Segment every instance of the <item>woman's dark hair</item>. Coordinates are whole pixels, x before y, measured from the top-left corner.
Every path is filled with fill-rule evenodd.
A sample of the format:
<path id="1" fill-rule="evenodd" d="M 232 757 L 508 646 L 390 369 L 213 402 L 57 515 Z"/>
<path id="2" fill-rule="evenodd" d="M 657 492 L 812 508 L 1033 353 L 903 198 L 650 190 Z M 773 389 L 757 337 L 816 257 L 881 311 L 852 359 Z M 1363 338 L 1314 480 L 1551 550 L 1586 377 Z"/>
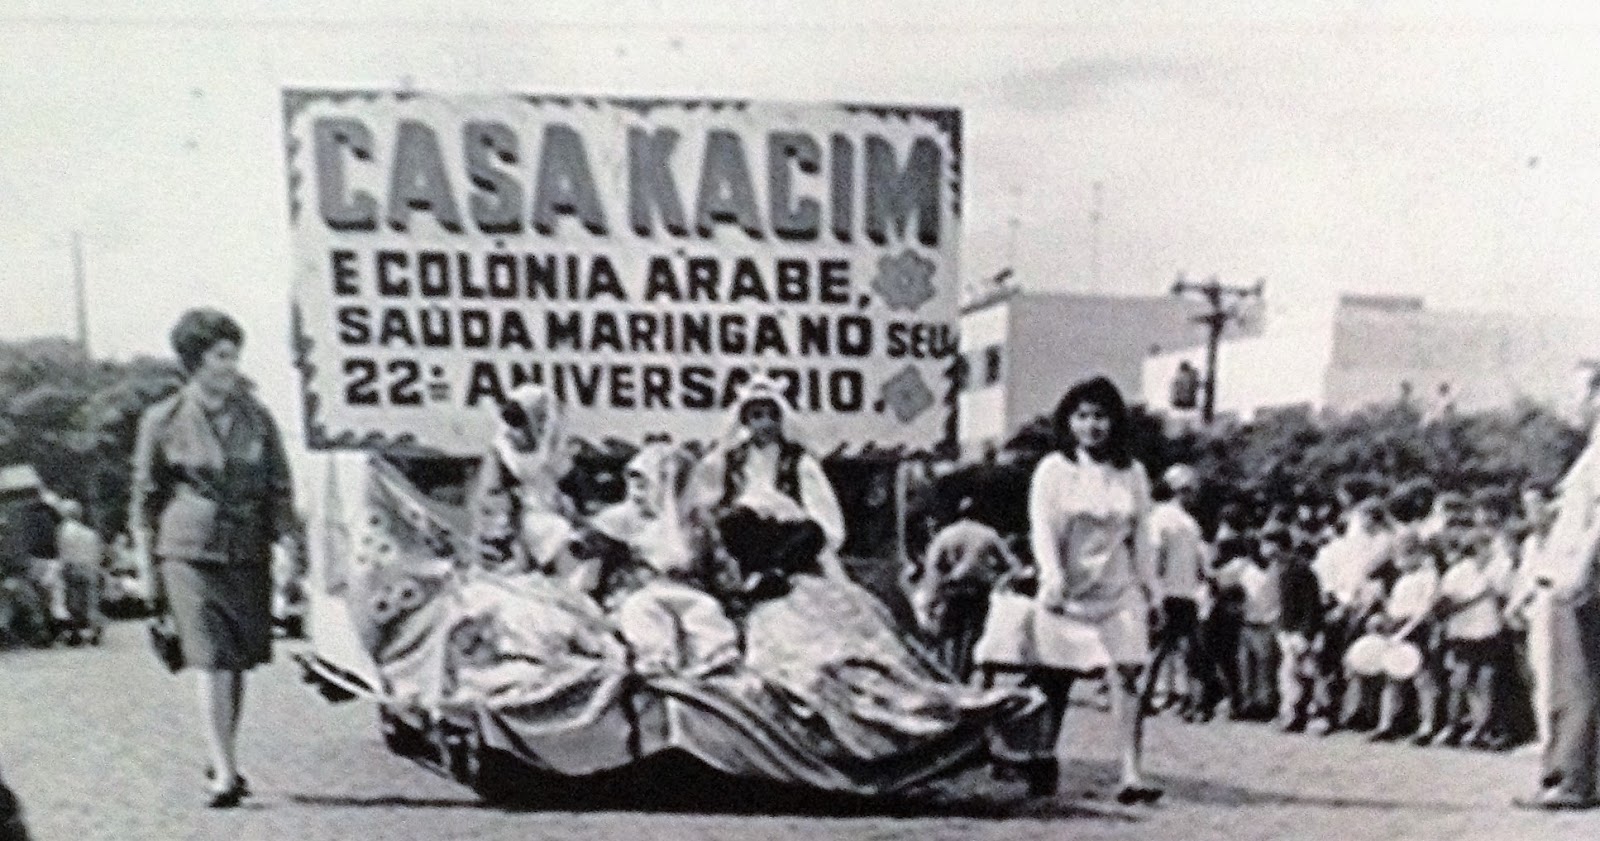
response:
<path id="1" fill-rule="evenodd" d="M 1070 388 L 1059 402 L 1052 416 L 1052 430 L 1059 450 L 1071 457 L 1078 445 L 1071 431 L 1070 418 L 1081 404 L 1092 403 L 1099 406 L 1107 415 L 1110 421 L 1110 429 L 1105 448 L 1106 460 L 1118 469 L 1127 468 L 1132 463 L 1131 432 L 1127 407 L 1117 387 L 1108 379 L 1103 376 L 1080 382 Z"/>
<path id="2" fill-rule="evenodd" d="M 170 332 L 170 341 L 186 373 L 192 373 L 199 367 L 202 356 L 212 347 L 222 341 L 229 341 L 242 346 L 244 337 L 242 327 L 230 315 L 214 309 L 200 308 L 185 312 Z"/>

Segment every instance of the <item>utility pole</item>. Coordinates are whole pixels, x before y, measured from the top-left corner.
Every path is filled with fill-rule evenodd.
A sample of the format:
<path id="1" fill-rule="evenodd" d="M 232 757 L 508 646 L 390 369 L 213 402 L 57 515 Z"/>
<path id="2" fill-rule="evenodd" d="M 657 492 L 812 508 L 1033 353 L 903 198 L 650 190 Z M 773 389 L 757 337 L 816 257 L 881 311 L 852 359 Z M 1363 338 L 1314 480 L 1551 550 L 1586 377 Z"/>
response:
<path id="1" fill-rule="evenodd" d="M 81 351 L 87 361 L 91 356 L 90 350 L 86 291 L 86 277 L 82 252 L 81 238 L 78 232 L 74 231 L 71 238 L 76 315 L 77 341 Z"/>
<path id="2" fill-rule="evenodd" d="M 1007 220 L 1007 234 L 1006 263 L 1007 267 L 1014 267 L 1016 263 L 1016 257 L 1018 234 L 1020 223 L 1018 217 L 1014 214 Z"/>
<path id="3" fill-rule="evenodd" d="M 1101 225 L 1103 218 L 1103 182 L 1095 181 L 1092 185 L 1092 205 L 1089 218 L 1091 239 L 1090 246 L 1090 272 L 1092 288 L 1097 293 L 1101 291 Z"/>
<path id="4" fill-rule="evenodd" d="M 1264 293 L 1264 279 L 1259 277 L 1251 287 L 1223 285 L 1215 274 L 1202 283 L 1189 282 L 1180 271 L 1171 291 L 1174 296 L 1196 293 L 1205 300 L 1209 307 L 1208 312 L 1191 319 L 1207 326 L 1207 350 L 1203 384 L 1202 421 L 1208 425 L 1214 420 L 1218 356 L 1220 339 L 1229 322 L 1242 319 L 1240 304 L 1251 298 L 1260 299 Z"/>

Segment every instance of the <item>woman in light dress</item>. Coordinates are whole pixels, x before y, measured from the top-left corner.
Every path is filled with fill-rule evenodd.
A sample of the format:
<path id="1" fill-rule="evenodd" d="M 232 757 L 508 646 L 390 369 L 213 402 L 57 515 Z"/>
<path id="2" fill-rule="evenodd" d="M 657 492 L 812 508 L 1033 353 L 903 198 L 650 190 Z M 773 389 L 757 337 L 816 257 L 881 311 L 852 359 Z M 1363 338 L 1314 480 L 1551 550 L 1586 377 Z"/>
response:
<path id="1" fill-rule="evenodd" d="M 1141 767 L 1142 712 L 1138 692 L 1148 660 L 1150 616 L 1158 611 L 1163 597 L 1144 522 L 1151 507 L 1149 481 L 1142 465 L 1131 457 L 1128 413 L 1120 393 L 1108 379 L 1096 378 L 1073 386 L 1059 402 L 1052 419 L 1059 446 L 1036 466 L 1029 492 L 1030 541 L 1038 578 L 1030 598 L 1017 591 L 997 598 L 974 655 L 995 686 L 1036 686 L 1049 699 L 1043 714 L 997 726 L 993 748 L 997 760 L 1011 766 L 1038 796 L 1054 792 L 1060 779 L 1055 748 L 1075 677 L 1107 668 L 1120 765 L 1117 799 L 1125 803 L 1155 802 L 1162 792 L 1148 783 Z"/>

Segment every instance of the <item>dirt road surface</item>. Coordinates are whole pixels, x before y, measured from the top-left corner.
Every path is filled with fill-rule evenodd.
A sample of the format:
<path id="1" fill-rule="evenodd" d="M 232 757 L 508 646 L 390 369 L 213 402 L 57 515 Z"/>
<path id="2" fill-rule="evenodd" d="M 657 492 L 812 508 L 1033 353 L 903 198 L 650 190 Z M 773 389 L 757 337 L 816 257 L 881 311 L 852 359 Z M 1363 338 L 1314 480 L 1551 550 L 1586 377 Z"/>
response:
<path id="1" fill-rule="evenodd" d="M 482 805 L 471 792 L 388 754 L 378 739 L 373 708 L 358 702 L 334 707 L 301 685 L 283 644 L 276 663 L 252 678 L 241 745 L 245 770 L 258 794 L 235 812 L 202 809 L 203 762 L 191 682 L 162 673 L 146 649 L 138 623 L 115 625 L 104 648 L 0 652 L 0 771 L 22 798 L 38 841 L 176 841 L 342 841 L 346 839 L 530 839 L 662 841 L 681 839 L 842 839 L 846 841 L 944 841 L 948 839 L 1150 839 L 1154 841 L 1204 839 L 1556 839 L 1600 836 L 1600 813 L 1545 815 L 1514 811 L 1508 801 L 1529 787 L 1536 774 L 1536 756 L 1370 744 L 1355 736 L 1286 736 L 1259 724 L 1219 723 L 1196 726 L 1161 717 L 1149 729 L 1149 766 L 1169 792 L 1158 808 L 1123 808 L 1094 795 L 1110 777 L 1109 718 L 1085 699 L 1072 713 L 1062 747 L 1075 758 L 1055 799 L 1029 802 L 1014 783 L 995 783 L 980 769 L 964 773 L 911 807 L 899 805 L 865 813 L 825 805 L 780 815 L 720 814 L 715 790 L 693 811 L 642 813 L 615 806 L 581 811 L 513 811 Z"/>

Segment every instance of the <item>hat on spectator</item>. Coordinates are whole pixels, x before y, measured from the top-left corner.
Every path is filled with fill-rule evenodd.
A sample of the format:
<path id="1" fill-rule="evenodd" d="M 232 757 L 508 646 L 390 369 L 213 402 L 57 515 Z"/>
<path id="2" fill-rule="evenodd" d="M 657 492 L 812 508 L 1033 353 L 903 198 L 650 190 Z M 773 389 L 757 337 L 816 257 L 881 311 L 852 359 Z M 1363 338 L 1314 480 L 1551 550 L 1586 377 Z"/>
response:
<path id="1" fill-rule="evenodd" d="M 43 484 L 35 469 L 31 465 L 25 464 L 0 467 L 0 494 L 8 495 L 29 492 L 37 492 L 43 490 Z"/>

